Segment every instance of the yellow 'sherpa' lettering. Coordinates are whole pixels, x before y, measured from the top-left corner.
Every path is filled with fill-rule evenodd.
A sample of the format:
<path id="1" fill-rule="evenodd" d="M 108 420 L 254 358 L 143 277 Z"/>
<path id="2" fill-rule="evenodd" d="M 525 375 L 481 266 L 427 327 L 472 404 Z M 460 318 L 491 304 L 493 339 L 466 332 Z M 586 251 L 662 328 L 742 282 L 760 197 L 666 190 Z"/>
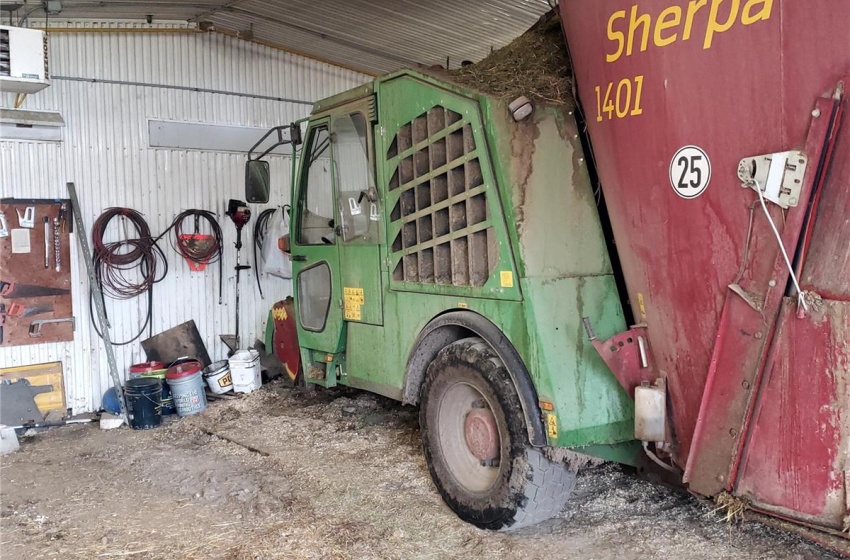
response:
<path id="1" fill-rule="evenodd" d="M 612 13 L 607 22 L 607 39 L 613 43 L 613 49 L 606 49 L 606 62 L 615 62 L 623 56 L 629 56 L 636 52 L 646 51 L 651 44 L 657 47 L 668 46 L 680 40 L 685 41 L 690 40 L 699 14 L 706 14 L 703 37 L 703 49 L 710 49 L 716 35 L 728 31 L 739 21 L 743 25 L 751 25 L 759 21 L 767 21 L 772 15 L 773 0 L 690 0 L 686 8 L 682 6 L 671 6 L 663 10 L 654 21 L 648 13 L 640 13 L 639 4 L 633 5 L 630 10 L 619 10 Z M 702 23 L 697 23 L 697 29 L 702 29 Z"/>

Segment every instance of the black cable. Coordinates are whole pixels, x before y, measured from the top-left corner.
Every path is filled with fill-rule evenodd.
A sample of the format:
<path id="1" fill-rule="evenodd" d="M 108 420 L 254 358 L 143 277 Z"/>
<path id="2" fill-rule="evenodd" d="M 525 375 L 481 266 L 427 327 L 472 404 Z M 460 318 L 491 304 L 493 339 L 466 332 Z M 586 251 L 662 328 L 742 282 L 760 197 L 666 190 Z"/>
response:
<path id="1" fill-rule="evenodd" d="M 140 212 L 127 208 L 108 208 L 97 219 L 92 229 L 93 257 L 96 279 L 103 298 L 106 294 L 115 299 L 130 299 L 147 292 L 148 296 L 148 304 L 145 321 L 137 335 L 125 342 L 113 342 L 118 346 L 130 344 L 139 338 L 147 327 L 152 337 L 153 286 L 164 279 L 168 271 L 168 264 L 164 254 L 152 237 L 149 226 Z M 124 223 L 129 222 L 135 229 L 135 238 L 128 231 L 126 239 L 110 242 L 104 240 L 106 231 L 111 221 L 116 218 L 121 218 Z M 89 308 L 92 313 L 93 289 L 90 289 Z M 103 339 L 103 334 L 94 320 L 95 331 Z"/>
<path id="2" fill-rule="evenodd" d="M 269 208 L 260 213 L 255 223 L 253 231 L 253 238 L 254 242 L 253 251 L 253 259 L 256 281 L 261 296 L 264 300 L 264 296 L 261 285 L 259 262 L 257 256 L 257 249 L 262 250 L 262 246 L 268 230 L 268 223 L 277 210 L 274 208 Z"/>
<path id="3" fill-rule="evenodd" d="M 215 214 L 211 211 L 194 209 L 184 211 L 177 215 L 170 226 L 161 234 L 157 237 L 157 241 L 173 229 L 176 233 L 171 242 L 172 248 L 186 259 L 199 265 L 219 262 L 219 304 L 222 304 L 223 284 L 223 262 L 222 258 L 223 234 Z M 184 239 L 183 222 L 188 218 L 194 218 L 194 234 L 200 234 L 200 220 L 206 221 L 212 234 L 213 240 L 212 244 L 195 243 L 191 237 Z"/>

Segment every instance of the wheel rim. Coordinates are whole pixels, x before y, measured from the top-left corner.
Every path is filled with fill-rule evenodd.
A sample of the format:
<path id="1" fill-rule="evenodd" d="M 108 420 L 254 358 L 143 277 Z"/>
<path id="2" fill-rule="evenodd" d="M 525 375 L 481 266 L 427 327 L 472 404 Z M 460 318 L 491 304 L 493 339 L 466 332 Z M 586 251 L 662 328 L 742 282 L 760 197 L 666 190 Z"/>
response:
<path id="1" fill-rule="evenodd" d="M 458 382 L 447 388 L 440 400 L 437 416 L 439 441 L 447 469 L 457 483 L 469 492 L 478 493 L 484 492 L 491 488 L 499 477 L 500 469 L 501 442 L 503 437 L 493 414 L 493 404 L 488 397 L 469 383 Z"/>

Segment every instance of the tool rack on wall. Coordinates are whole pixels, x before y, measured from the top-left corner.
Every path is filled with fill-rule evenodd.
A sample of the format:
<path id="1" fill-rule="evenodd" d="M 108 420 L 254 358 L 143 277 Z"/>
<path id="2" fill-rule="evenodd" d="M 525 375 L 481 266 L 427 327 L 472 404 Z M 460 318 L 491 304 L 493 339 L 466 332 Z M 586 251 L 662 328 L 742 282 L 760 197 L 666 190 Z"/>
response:
<path id="1" fill-rule="evenodd" d="M 7 199 L 0 199 L 0 347 L 69 341 L 73 340 L 75 323 L 72 310 L 70 255 L 70 242 L 73 225 L 70 200 L 64 199 Z"/>

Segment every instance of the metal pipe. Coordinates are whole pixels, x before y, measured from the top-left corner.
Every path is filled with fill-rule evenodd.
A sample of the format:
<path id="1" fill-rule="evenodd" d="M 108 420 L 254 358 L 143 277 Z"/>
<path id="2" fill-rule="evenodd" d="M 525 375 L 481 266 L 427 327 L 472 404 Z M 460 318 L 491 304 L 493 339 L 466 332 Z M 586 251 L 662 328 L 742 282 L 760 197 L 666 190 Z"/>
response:
<path id="1" fill-rule="evenodd" d="M 99 83 L 115 85 L 125 85 L 141 87 L 146 87 L 203 93 L 226 95 L 256 99 L 267 100 L 312 106 L 314 102 L 310 101 L 287 98 L 244 93 L 221 90 L 164 84 L 107 79 L 63 76 L 53 75 L 50 79 L 58 80 L 93 83 Z"/>
<path id="2" fill-rule="evenodd" d="M 129 28 L 87 27 L 36 27 L 35 29 L 50 33 L 81 34 L 97 34 L 101 33 L 130 34 L 191 34 L 208 33 L 197 28 Z"/>

